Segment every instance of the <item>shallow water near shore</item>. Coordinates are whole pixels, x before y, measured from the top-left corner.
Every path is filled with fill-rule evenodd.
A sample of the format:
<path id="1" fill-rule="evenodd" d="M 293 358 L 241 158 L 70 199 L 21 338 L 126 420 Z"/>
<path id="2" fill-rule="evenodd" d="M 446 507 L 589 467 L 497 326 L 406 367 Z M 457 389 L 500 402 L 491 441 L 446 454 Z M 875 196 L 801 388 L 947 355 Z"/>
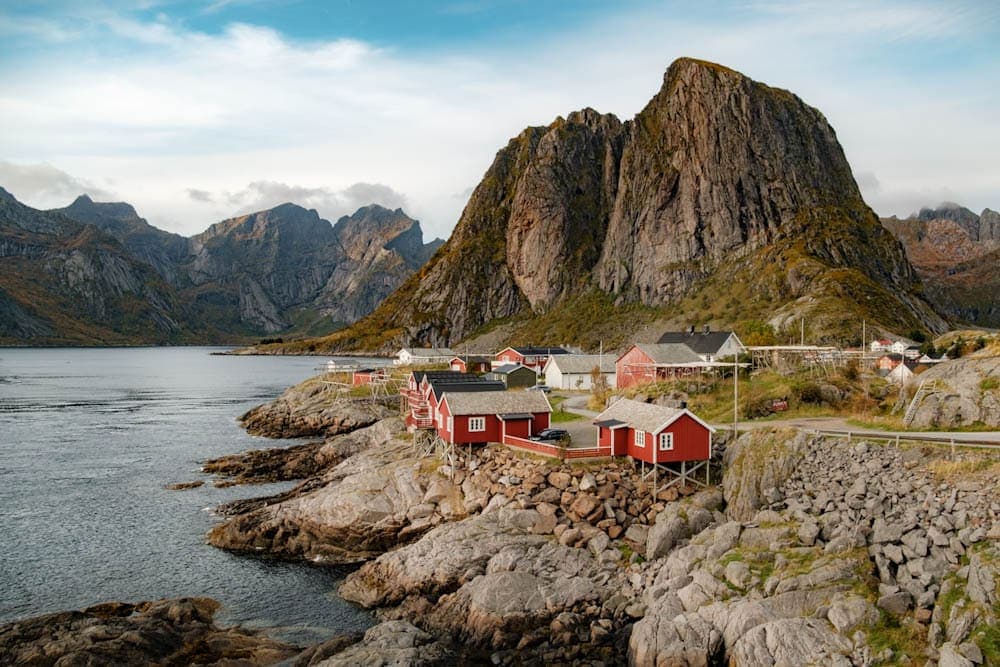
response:
<path id="1" fill-rule="evenodd" d="M 282 441 L 250 437 L 235 419 L 252 406 L 276 397 L 286 388 L 314 374 L 326 358 L 212 356 L 220 348 L 0 349 L 0 542 L 0 622 L 114 600 L 130 601 L 185 596 L 209 596 L 223 603 L 217 622 L 271 628 L 274 636 L 303 645 L 371 625 L 370 616 L 336 597 L 334 592 L 345 571 L 234 555 L 204 544 L 204 534 L 217 520 L 209 510 L 224 501 L 275 493 L 290 487 L 290 483 L 216 489 L 200 469 L 201 460 L 254 448 L 281 446 Z M 204 487 L 181 491 L 165 491 L 164 484 L 205 479 Z"/>

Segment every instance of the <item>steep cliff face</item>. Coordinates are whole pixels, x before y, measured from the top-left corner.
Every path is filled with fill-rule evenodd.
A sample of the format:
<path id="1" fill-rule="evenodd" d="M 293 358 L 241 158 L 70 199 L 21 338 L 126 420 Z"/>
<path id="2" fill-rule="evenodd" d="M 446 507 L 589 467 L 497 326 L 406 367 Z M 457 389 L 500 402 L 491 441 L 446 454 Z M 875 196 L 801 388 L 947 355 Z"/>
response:
<path id="1" fill-rule="evenodd" d="M 625 123 L 587 108 L 544 127 L 529 127 L 500 151 L 466 206 L 451 238 L 434 259 L 368 318 L 318 344 L 320 348 L 388 349 L 400 343 L 453 344 L 498 319 L 539 317 L 564 310 L 575 294 L 605 294 L 619 307 L 639 304 L 721 324 L 758 316 L 780 325 L 793 318 L 808 317 L 816 340 L 842 338 L 861 316 L 895 329 L 943 329 L 943 320 L 921 299 L 919 281 L 897 241 L 883 229 L 874 213 L 865 205 L 834 132 L 821 113 L 787 91 L 770 88 L 723 66 L 681 58 L 666 71 L 662 88 L 634 119 Z"/>
<path id="2" fill-rule="evenodd" d="M 149 266 L 134 259 L 118 241 L 93 226 L 80 224 L 59 214 L 42 212 L 23 205 L 8 195 L 0 198 L 0 315 L 0 342 L 61 343 L 87 339 L 94 343 L 122 343 L 140 339 L 152 342 L 181 342 L 191 333 L 178 318 L 178 309 L 172 289 Z"/>
<path id="3" fill-rule="evenodd" d="M 901 220 L 895 217 L 883 219 L 882 224 L 902 242 L 907 255 L 923 282 L 928 299 L 941 311 L 954 320 L 976 325 L 994 327 L 1000 326 L 1000 214 L 987 208 L 979 215 L 954 203 L 945 203 L 934 209 L 924 208 L 917 215 Z"/>
<path id="4" fill-rule="evenodd" d="M 187 238 L 158 229 L 139 216 L 130 204 L 123 202 L 95 202 L 86 195 L 81 195 L 70 206 L 54 211 L 79 222 L 93 225 L 117 239 L 133 257 L 151 266 L 166 280 L 175 286 L 187 283 L 185 275 L 177 267 L 188 260 L 190 253 L 190 242 Z"/>

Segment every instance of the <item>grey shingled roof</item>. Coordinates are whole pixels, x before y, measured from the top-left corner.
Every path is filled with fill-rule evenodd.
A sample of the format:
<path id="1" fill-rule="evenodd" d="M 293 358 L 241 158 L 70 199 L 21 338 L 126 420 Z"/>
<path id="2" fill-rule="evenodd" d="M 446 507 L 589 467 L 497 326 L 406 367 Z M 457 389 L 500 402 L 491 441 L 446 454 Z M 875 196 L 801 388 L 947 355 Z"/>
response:
<path id="1" fill-rule="evenodd" d="M 562 373 L 573 374 L 588 374 L 599 364 L 603 373 L 615 373 L 615 359 L 613 355 L 580 355 L 572 354 L 570 355 L 557 355 L 552 357 L 550 363 L 554 364 Z"/>
<path id="2" fill-rule="evenodd" d="M 656 364 L 697 364 L 703 361 L 701 357 L 687 345 L 682 343 L 659 343 L 655 344 L 637 344 L 636 346 L 648 355 Z"/>
<path id="3" fill-rule="evenodd" d="M 662 344 L 684 344 L 699 355 L 715 355 L 733 333 L 729 331 L 713 331 L 708 333 L 696 332 L 692 334 L 685 332 L 665 332 L 656 343 Z"/>
<path id="4" fill-rule="evenodd" d="M 446 392 L 443 399 L 447 401 L 451 415 L 477 415 L 551 412 L 551 408 L 543 392 L 535 391 L 519 391 L 518 390 L 470 393 L 454 393 Z"/>
<path id="5" fill-rule="evenodd" d="M 623 398 L 618 400 L 595 418 L 595 422 L 613 420 L 629 423 L 630 427 L 648 432 L 655 432 L 672 419 L 685 411 L 681 409 L 665 407 Z"/>

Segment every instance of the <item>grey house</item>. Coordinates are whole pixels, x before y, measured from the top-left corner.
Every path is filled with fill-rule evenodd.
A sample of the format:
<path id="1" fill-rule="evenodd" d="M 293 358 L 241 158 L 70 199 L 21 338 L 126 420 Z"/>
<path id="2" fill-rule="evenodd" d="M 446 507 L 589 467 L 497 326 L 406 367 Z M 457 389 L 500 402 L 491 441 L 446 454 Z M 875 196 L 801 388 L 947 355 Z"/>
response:
<path id="1" fill-rule="evenodd" d="M 530 387 L 536 384 L 538 378 L 534 370 L 521 365 L 511 364 L 508 364 L 497 367 L 485 375 L 484 379 L 491 381 L 497 381 L 502 382 L 507 389 L 522 388 Z"/>

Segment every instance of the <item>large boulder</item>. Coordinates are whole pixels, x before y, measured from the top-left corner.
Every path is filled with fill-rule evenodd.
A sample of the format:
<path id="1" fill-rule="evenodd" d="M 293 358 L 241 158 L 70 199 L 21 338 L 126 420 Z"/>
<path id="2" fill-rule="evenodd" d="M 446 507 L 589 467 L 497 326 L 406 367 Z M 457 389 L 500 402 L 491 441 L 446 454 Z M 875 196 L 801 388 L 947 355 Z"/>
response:
<path id="1" fill-rule="evenodd" d="M 832 667 L 850 667 L 854 664 L 850 658 L 853 646 L 850 640 L 829 630 L 825 622 L 814 619 L 792 618 L 772 621 L 755 627 L 738 640 L 731 650 L 729 663 L 730 667 L 772 667 L 776 665 L 822 665 Z"/>
<path id="2" fill-rule="evenodd" d="M 448 664 L 456 658 L 442 642 L 438 641 L 430 634 L 421 630 L 406 620 L 387 621 L 373 627 L 366 632 L 363 640 L 318 663 L 322 667 L 354 667 L 358 665 L 408 667 L 422 667 Z"/>
<path id="3" fill-rule="evenodd" d="M 349 432 L 368 425 L 397 413 L 393 408 L 360 398 L 337 398 L 330 393 L 330 388 L 321 377 L 314 377 L 288 389 L 277 399 L 253 408 L 241 416 L 240 420 L 250 434 L 276 438 L 290 438 L 334 435 Z"/>
<path id="4" fill-rule="evenodd" d="M 749 520 L 765 502 L 765 494 L 772 490 L 779 489 L 792 474 L 809 446 L 810 436 L 803 432 L 793 429 L 758 429 L 745 434 L 727 446 L 724 458 L 723 490 L 726 503 L 726 513 L 730 518 L 743 521 Z"/>
<path id="5" fill-rule="evenodd" d="M 926 386 L 935 388 L 922 398 L 908 426 L 918 429 L 931 427 L 950 428 L 966 426 L 979 422 L 995 429 L 1000 426 L 1000 357 L 978 357 L 975 355 L 941 363 L 921 374 L 919 378 Z"/>

